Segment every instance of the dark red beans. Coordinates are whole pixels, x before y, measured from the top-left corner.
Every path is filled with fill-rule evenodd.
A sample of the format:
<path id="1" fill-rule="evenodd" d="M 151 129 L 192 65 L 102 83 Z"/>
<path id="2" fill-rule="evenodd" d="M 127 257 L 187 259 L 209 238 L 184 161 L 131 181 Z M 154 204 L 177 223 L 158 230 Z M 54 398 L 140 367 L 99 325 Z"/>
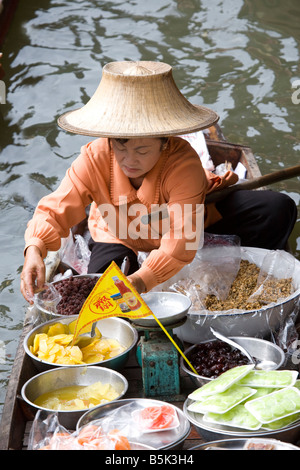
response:
<path id="1" fill-rule="evenodd" d="M 198 374 L 205 377 L 214 379 L 226 371 L 234 367 L 247 364 L 249 363 L 248 359 L 243 355 L 241 351 L 234 349 L 229 345 L 220 340 L 214 340 L 196 345 L 190 354 L 189 359 L 193 367 L 194 367 Z"/>
<path id="2" fill-rule="evenodd" d="M 61 299 L 57 306 L 57 313 L 60 315 L 75 315 L 79 313 L 86 299 L 90 294 L 99 278 L 97 277 L 70 277 L 57 282 L 54 285 L 54 286 L 61 296 Z M 47 295 L 45 292 L 44 299 L 45 301 L 47 299 Z"/>

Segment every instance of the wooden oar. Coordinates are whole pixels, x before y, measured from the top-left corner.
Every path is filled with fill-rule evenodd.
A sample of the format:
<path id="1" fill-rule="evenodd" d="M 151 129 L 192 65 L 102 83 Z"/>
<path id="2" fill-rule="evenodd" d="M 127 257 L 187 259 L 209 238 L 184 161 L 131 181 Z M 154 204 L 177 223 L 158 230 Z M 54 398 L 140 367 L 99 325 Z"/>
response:
<path id="1" fill-rule="evenodd" d="M 276 171 L 272 173 L 255 178 L 251 179 L 245 181 L 211 193 L 206 196 L 205 200 L 205 204 L 218 202 L 223 199 L 232 192 L 243 189 L 249 189 L 247 190 L 257 189 L 283 180 L 292 178 L 300 175 L 300 165 L 296 165 L 296 166 Z M 168 217 L 168 209 L 165 207 L 160 210 L 143 216 L 141 218 L 141 222 L 144 224 L 148 224 L 159 218 L 163 219 L 164 218 Z"/>
<path id="2" fill-rule="evenodd" d="M 298 176 L 300 176 L 300 164 L 295 166 L 284 169 L 249 180 L 245 181 L 211 193 L 206 196 L 205 203 L 218 202 L 231 193 L 235 191 L 245 189 L 249 190 L 261 188 L 261 187 L 275 183 Z"/>

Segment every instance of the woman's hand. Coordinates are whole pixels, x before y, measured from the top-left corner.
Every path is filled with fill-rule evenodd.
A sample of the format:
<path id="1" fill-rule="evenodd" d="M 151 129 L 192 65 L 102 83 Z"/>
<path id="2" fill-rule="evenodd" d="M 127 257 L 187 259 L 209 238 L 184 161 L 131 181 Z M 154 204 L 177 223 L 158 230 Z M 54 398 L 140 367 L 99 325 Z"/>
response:
<path id="1" fill-rule="evenodd" d="M 145 292 L 146 288 L 144 283 L 142 279 L 135 273 L 134 273 L 128 276 L 127 275 L 128 279 L 139 294 Z"/>
<path id="2" fill-rule="evenodd" d="M 40 251 L 37 247 L 32 245 L 28 247 L 26 251 L 24 264 L 23 269 L 21 275 L 21 292 L 26 300 L 31 304 L 33 304 L 34 293 L 39 290 L 43 288 L 45 281 L 45 265 L 41 255 Z"/>

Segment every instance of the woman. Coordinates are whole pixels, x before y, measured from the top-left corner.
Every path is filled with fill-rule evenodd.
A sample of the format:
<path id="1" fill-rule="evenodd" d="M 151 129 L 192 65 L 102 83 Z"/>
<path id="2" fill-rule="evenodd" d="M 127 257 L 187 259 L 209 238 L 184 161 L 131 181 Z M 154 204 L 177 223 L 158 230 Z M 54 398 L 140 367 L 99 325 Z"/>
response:
<path id="1" fill-rule="evenodd" d="M 186 141 L 176 136 L 193 132 L 213 125 L 219 118 L 214 112 L 203 107 L 190 104 L 183 96 L 174 83 L 171 67 L 166 64 L 154 62 L 115 62 L 104 66 L 101 82 L 93 97 L 84 107 L 61 116 L 58 123 L 63 128 L 74 133 L 100 137 L 82 148 L 79 156 L 73 163 L 56 191 L 41 200 L 25 233 L 25 260 L 21 278 L 21 290 L 26 300 L 31 302 L 36 289 L 42 288 L 45 281 L 44 259 L 48 251 L 56 251 L 60 246 L 61 238 L 68 236 L 70 228 L 84 219 L 88 205 L 91 257 L 88 272 L 103 272 L 113 260 L 120 266 L 126 256 L 131 264 L 127 276 L 139 293 L 146 292 L 174 275 L 193 259 L 197 250 L 201 245 L 204 228 L 218 223 L 222 217 L 214 205 L 204 206 L 205 196 L 208 192 L 236 182 L 238 176 L 228 171 L 221 179 L 204 170 L 197 154 Z M 142 265 L 138 266 L 136 256 L 139 250 L 150 253 Z"/>

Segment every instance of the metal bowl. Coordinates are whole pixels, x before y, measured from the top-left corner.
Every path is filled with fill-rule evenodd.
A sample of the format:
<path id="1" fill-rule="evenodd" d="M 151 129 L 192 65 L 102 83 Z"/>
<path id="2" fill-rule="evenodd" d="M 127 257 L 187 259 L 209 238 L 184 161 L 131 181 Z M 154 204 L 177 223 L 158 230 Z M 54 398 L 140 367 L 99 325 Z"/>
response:
<path id="1" fill-rule="evenodd" d="M 56 312 L 56 306 L 59 302 L 60 298 L 58 297 L 48 301 L 43 299 L 43 295 L 45 291 L 44 290 L 35 295 L 34 304 L 38 311 L 41 320 L 46 321 L 50 320 L 54 318 L 63 318 L 67 315 L 62 315 Z M 72 278 L 98 278 L 103 274 L 99 274 L 95 274 L 73 275 Z M 50 289 L 52 285 L 54 288 L 59 283 L 68 278 L 64 278 L 66 279 L 61 279 L 54 282 L 50 283 Z"/>
<path id="2" fill-rule="evenodd" d="M 183 341 L 193 344 L 213 338 L 210 327 L 214 328 L 227 336 L 242 336 L 268 338 L 272 332 L 280 328 L 280 327 L 292 312 L 297 311 L 300 298 L 300 261 L 295 258 L 293 281 L 295 289 L 294 293 L 288 297 L 283 301 L 268 305 L 258 310 L 237 311 L 239 313 L 227 312 L 212 312 L 207 313 L 195 312 L 192 309 L 188 312 L 186 322 L 178 328 L 174 328 L 174 333 Z M 241 247 L 241 258 L 249 261 L 261 267 L 265 256 L 270 250 L 248 247 Z"/>
<path id="3" fill-rule="evenodd" d="M 231 337 L 231 339 L 245 348 L 251 355 L 259 360 L 270 361 L 274 362 L 273 370 L 279 369 L 283 365 L 285 358 L 284 351 L 280 347 L 273 343 L 269 341 L 263 339 L 251 337 Z M 192 372 L 182 357 L 181 356 L 180 363 L 181 369 L 188 375 L 194 384 L 198 387 L 203 385 L 211 380 L 210 378 L 195 374 L 196 373 Z M 192 352 L 196 347 L 198 345 L 191 345 L 184 353 L 188 360 Z M 201 344 L 207 341 L 200 343 Z"/>
<path id="4" fill-rule="evenodd" d="M 245 439 L 238 438 L 236 439 L 226 439 L 222 440 L 214 441 L 196 446 L 189 449 L 190 451 L 193 450 L 244 450 L 249 440 Z M 259 438 L 255 438 L 255 442 L 262 445 L 270 444 L 275 446 L 275 450 L 300 450 L 299 447 L 289 443 L 280 441 L 276 439 Z"/>
<path id="5" fill-rule="evenodd" d="M 245 439 L 254 438 L 272 438 L 295 444 L 299 441 L 300 435 L 300 420 L 285 427 L 277 430 L 267 430 L 245 431 L 240 430 L 237 428 L 204 422 L 202 414 L 189 411 L 187 408 L 192 402 L 192 400 L 188 399 L 184 402 L 183 411 L 188 420 L 192 423 L 198 433 L 203 439 L 204 441 L 208 442 L 232 438 L 232 439 L 241 438 Z"/>
<path id="6" fill-rule="evenodd" d="M 143 299 L 154 314 L 163 325 L 175 324 L 186 316 L 191 304 L 191 300 L 186 296 L 180 293 L 166 292 L 151 292 L 141 295 Z M 153 314 L 145 317 L 135 319 L 134 322 L 138 325 L 149 327 L 158 326 Z"/>
<path id="7" fill-rule="evenodd" d="M 102 367 L 92 366 L 81 366 L 76 368 L 68 367 L 62 367 L 50 370 L 39 374 L 28 380 L 23 386 L 21 390 L 21 397 L 29 404 L 32 411 L 44 410 L 54 412 L 53 410 L 36 405 L 34 402 L 38 397 L 45 393 L 56 390 L 60 388 L 77 385 L 82 386 L 90 385 L 99 381 L 104 384 L 109 383 L 119 394 L 117 399 L 121 398 L 126 392 L 128 388 L 128 382 L 120 373 L 113 370 Z M 59 423 L 70 430 L 75 430 L 78 419 L 90 408 L 86 408 L 81 410 L 67 411 L 61 410 L 57 411 Z"/>
<path id="8" fill-rule="evenodd" d="M 129 357 L 129 354 L 131 350 L 136 344 L 138 337 L 137 331 L 132 327 L 128 321 L 117 317 L 111 317 L 96 322 L 96 326 L 101 332 L 103 337 L 112 338 L 118 340 L 123 347 L 127 348 L 122 353 L 110 359 L 104 360 L 97 363 L 92 363 L 87 365 L 96 365 L 116 370 L 121 370 L 125 365 Z M 56 364 L 38 359 L 30 350 L 30 346 L 32 346 L 36 334 L 47 332 L 49 326 L 59 321 L 61 323 L 67 324 L 77 319 L 77 315 L 74 316 L 60 317 L 44 323 L 36 327 L 28 333 L 24 339 L 24 347 L 26 354 L 30 356 L 38 371 L 43 371 L 57 367 L 62 367 L 64 365 Z M 69 365 L 74 368 L 81 366 L 79 365 Z"/>
<path id="9" fill-rule="evenodd" d="M 141 450 L 143 451 L 148 450 L 155 450 L 155 448 L 147 445 L 145 444 L 138 443 L 129 441 L 130 446 L 130 450 L 136 451 Z"/>
<path id="10" fill-rule="evenodd" d="M 176 409 L 179 421 L 179 425 L 174 429 L 148 433 L 136 433 L 136 424 L 130 422 L 131 420 L 131 411 L 133 407 L 146 407 L 151 406 L 164 405 L 166 402 L 153 399 L 123 399 L 111 402 L 97 407 L 85 413 L 78 421 L 77 426 L 77 430 L 93 421 L 107 418 L 117 410 L 119 417 L 121 412 L 121 407 L 126 407 L 128 404 L 128 420 L 125 413 L 126 429 L 132 429 L 135 434 L 134 441 L 137 443 L 149 445 L 155 449 L 180 449 L 190 432 L 191 426 L 188 419 L 185 416 L 182 410 L 176 407 Z M 119 425 L 112 418 L 112 426 Z M 127 435 L 128 441 L 133 440 L 132 436 Z"/>

